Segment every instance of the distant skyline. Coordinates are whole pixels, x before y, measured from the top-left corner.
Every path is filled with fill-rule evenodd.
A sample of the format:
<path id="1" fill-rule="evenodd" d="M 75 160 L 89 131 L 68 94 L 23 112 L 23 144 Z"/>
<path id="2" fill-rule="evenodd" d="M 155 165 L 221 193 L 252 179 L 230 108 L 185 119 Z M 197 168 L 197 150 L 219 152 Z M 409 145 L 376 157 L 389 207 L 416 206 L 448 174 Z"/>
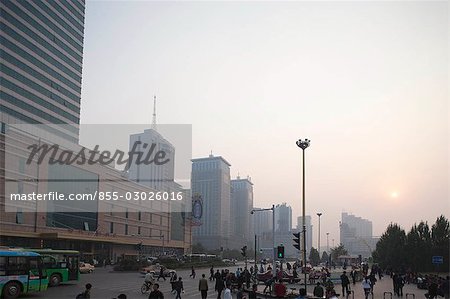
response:
<path id="1" fill-rule="evenodd" d="M 317 212 L 321 212 L 321 245 L 326 244 L 326 231 L 338 244 L 340 212 L 345 211 L 372 221 L 375 236 L 381 235 L 390 222 L 400 223 L 407 231 L 416 221 L 425 220 L 431 225 L 441 213 L 449 219 L 449 121 L 448 88 L 449 18 L 448 1 L 428 2 L 215 2 L 125 2 L 87 1 L 81 106 L 81 123 L 151 124 L 153 96 L 157 95 L 157 123 L 193 124 L 193 158 L 221 155 L 231 163 L 232 178 L 250 176 L 254 185 L 254 201 L 257 208 L 285 202 L 292 207 L 294 220 L 301 214 L 301 151 L 294 143 L 300 138 L 311 138 L 311 146 L 306 151 L 306 214 L 311 215 L 315 235 L 317 231 Z"/>

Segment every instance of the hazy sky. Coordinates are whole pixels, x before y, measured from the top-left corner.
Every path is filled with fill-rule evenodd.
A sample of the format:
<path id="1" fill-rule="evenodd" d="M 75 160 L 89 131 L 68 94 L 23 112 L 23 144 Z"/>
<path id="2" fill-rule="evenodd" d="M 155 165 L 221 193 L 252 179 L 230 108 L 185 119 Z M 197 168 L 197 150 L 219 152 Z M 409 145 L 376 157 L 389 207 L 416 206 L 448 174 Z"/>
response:
<path id="1" fill-rule="evenodd" d="M 413 223 L 423 219 L 433 223 L 441 213 L 449 217 L 449 107 L 448 103 L 449 71 L 449 2 L 128 2 L 88 2 L 86 7 L 81 123 L 151 123 L 152 95 L 158 95 L 158 123 L 185 123 L 193 125 L 193 156 L 221 155 L 232 164 L 232 175 L 251 176 L 254 186 L 255 205 L 259 207 L 285 202 L 292 206 L 294 218 L 301 213 L 301 150 L 294 144 L 299 137 L 313 140 L 307 151 L 307 189 L 306 214 L 321 212 L 322 245 L 326 244 L 325 232 L 330 232 L 330 242 L 340 240 L 338 223 L 342 210 L 374 221 L 374 235 L 381 235 L 390 222 L 397 222 L 408 230 Z M 314 233 L 317 231 L 317 216 L 313 216 Z M 313 246 L 318 245 L 315 234 Z"/>

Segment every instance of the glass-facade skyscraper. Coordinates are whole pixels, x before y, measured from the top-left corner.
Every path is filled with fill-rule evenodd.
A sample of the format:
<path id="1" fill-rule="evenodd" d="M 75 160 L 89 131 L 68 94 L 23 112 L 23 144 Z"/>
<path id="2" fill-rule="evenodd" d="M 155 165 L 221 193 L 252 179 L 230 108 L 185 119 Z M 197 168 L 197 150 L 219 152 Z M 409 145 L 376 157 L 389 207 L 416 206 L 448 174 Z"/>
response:
<path id="1" fill-rule="evenodd" d="M 2 47 L 0 51 L 0 58 L 1 78 L 0 82 L 1 112 L 0 118 L 3 123 L 50 124 L 64 124 L 64 126 L 46 128 L 52 133 L 72 142 L 78 142 L 78 138 L 80 118 L 80 107 L 85 9 L 85 1 L 81 0 L 64 1 L 60 0 L 50 1 L 21 1 L 0 0 L 0 20 L 1 26 L 0 43 Z"/>

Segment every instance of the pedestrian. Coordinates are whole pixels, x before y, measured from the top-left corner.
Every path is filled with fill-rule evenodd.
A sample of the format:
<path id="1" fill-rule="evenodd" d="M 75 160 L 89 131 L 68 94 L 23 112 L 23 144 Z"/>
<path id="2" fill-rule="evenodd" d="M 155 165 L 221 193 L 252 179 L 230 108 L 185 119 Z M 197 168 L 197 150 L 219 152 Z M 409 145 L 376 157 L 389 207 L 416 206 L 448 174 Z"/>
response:
<path id="1" fill-rule="evenodd" d="M 227 284 L 224 292 L 224 299 L 232 299 L 231 290 L 231 285 L 229 284 Z"/>
<path id="2" fill-rule="evenodd" d="M 431 282 L 429 286 L 428 287 L 428 293 L 424 295 L 429 299 L 432 299 L 437 298 L 438 294 L 438 286 L 435 281 Z"/>
<path id="3" fill-rule="evenodd" d="M 165 282 L 166 280 L 166 279 L 164 275 L 164 269 L 161 265 L 160 268 L 160 270 L 159 275 L 157 279 L 158 282 L 160 278 L 163 278 Z"/>
<path id="4" fill-rule="evenodd" d="M 295 299 L 303 299 L 308 298 L 306 297 L 307 293 L 305 288 L 300 288 L 299 291 L 299 296 Z M 318 284 L 320 285 L 319 282 Z M 316 296 L 315 294 L 314 296 Z"/>
<path id="5" fill-rule="evenodd" d="M 397 292 L 398 297 L 399 296 L 403 296 L 404 279 L 403 279 L 402 275 L 398 274 L 396 277 L 396 282 L 398 294 Z"/>
<path id="6" fill-rule="evenodd" d="M 92 286 L 90 283 L 87 283 L 85 286 L 85 290 L 81 293 L 76 296 L 76 299 L 89 299 L 90 297 L 90 293 Z"/>
<path id="7" fill-rule="evenodd" d="M 175 287 L 176 295 L 175 299 L 181 299 L 181 293 L 184 292 L 183 282 L 182 281 L 182 277 L 179 277 L 177 282 L 175 283 Z"/>
<path id="8" fill-rule="evenodd" d="M 208 282 L 205 277 L 205 274 L 202 274 L 202 278 L 199 281 L 199 290 L 201 294 L 201 298 L 204 299 L 208 298 L 207 297 L 208 287 Z M 211 268 L 211 269 L 213 273 L 212 266 Z M 210 278 L 211 280 L 211 277 Z"/>
<path id="9" fill-rule="evenodd" d="M 257 284 L 253 284 L 252 289 L 248 294 L 248 298 L 251 299 L 257 299 Z"/>
<path id="10" fill-rule="evenodd" d="M 223 282 L 222 278 L 218 278 L 220 279 L 216 279 L 215 289 L 218 293 L 217 299 L 221 299 L 221 294 L 224 288 L 225 288 L 224 281 Z"/>
<path id="11" fill-rule="evenodd" d="M 214 268 L 212 264 L 210 270 L 210 275 L 209 280 L 212 281 L 214 280 Z"/>
<path id="12" fill-rule="evenodd" d="M 245 298 L 244 295 L 242 286 L 240 286 L 239 288 L 238 286 L 238 291 L 236 295 L 236 299 L 241 299 Z"/>
<path id="13" fill-rule="evenodd" d="M 357 284 L 356 283 L 356 272 L 353 268 L 350 273 L 350 278 L 351 276 L 353 285 Z"/>
<path id="14" fill-rule="evenodd" d="M 216 273 L 214 275 L 214 280 L 220 279 L 221 278 L 221 274 L 220 274 L 219 270 L 216 270 Z"/>
<path id="15" fill-rule="evenodd" d="M 156 283 L 154 284 L 153 285 L 153 290 L 149 295 L 148 299 L 164 299 L 164 295 L 163 294 L 159 289 L 159 285 L 160 284 Z"/>
<path id="16" fill-rule="evenodd" d="M 343 274 L 340 276 L 342 289 L 342 296 L 345 296 L 350 294 L 350 290 L 349 286 L 350 282 L 348 276 L 346 275 L 346 271 L 343 271 Z"/>
<path id="17" fill-rule="evenodd" d="M 174 272 L 171 277 L 170 279 L 171 287 L 171 293 L 175 294 L 176 292 L 175 287 L 178 280 L 178 278 L 176 272 Z"/>
<path id="18" fill-rule="evenodd" d="M 195 271 L 194 266 L 191 267 L 191 271 L 190 278 L 191 276 L 194 280 L 196 275 Z"/>
<path id="19" fill-rule="evenodd" d="M 362 286 L 364 291 L 365 297 L 365 299 L 368 299 L 368 296 L 371 290 L 371 282 L 368 276 L 366 276 L 362 282 Z"/>
<path id="20" fill-rule="evenodd" d="M 313 295 L 316 297 L 318 297 L 322 298 L 324 295 L 324 290 L 320 283 L 321 282 L 317 282 L 317 283 L 313 291 Z"/>
<path id="21" fill-rule="evenodd" d="M 449 282 L 450 278 L 447 274 L 446 278 L 443 283 L 441 287 L 443 291 L 443 294 L 445 299 L 449 299 L 450 297 L 450 286 Z"/>
<path id="22" fill-rule="evenodd" d="M 369 278 L 371 282 L 371 293 L 373 296 L 374 289 L 375 283 L 376 285 L 377 280 L 374 273 L 372 272 L 369 276 Z"/>
<path id="23" fill-rule="evenodd" d="M 274 285 L 274 289 L 275 295 L 277 298 L 284 298 L 286 296 L 287 290 L 286 286 L 283 283 L 281 279 Z"/>

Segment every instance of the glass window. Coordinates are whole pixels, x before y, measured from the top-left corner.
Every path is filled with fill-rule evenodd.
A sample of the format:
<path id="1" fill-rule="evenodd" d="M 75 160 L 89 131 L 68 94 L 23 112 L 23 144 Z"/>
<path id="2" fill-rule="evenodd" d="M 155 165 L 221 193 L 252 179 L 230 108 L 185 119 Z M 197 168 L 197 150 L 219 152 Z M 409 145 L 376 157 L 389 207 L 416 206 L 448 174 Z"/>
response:
<path id="1" fill-rule="evenodd" d="M 27 258 L 25 257 L 9 257 L 8 260 L 8 268 L 7 266 L 8 272 L 6 275 L 28 275 L 27 270 Z"/>
<path id="2" fill-rule="evenodd" d="M 128 224 L 125 224 L 125 235 L 128 235 Z"/>
<path id="3" fill-rule="evenodd" d="M 110 233 L 114 233 L 114 224 L 112 221 L 110 224 Z"/>
<path id="4" fill-rule="evenodd" d="M 6 257 L 0 257 L 0 276 L 2 276 L 6 275 Z"/>
<path id="5" fill-rule="evenodd" d="M 18 208 L 16 214 L 16 223 L 19 224 L 23 224 L 24 220 L 23 219 L 23 213 L 21 208 Z"/>

